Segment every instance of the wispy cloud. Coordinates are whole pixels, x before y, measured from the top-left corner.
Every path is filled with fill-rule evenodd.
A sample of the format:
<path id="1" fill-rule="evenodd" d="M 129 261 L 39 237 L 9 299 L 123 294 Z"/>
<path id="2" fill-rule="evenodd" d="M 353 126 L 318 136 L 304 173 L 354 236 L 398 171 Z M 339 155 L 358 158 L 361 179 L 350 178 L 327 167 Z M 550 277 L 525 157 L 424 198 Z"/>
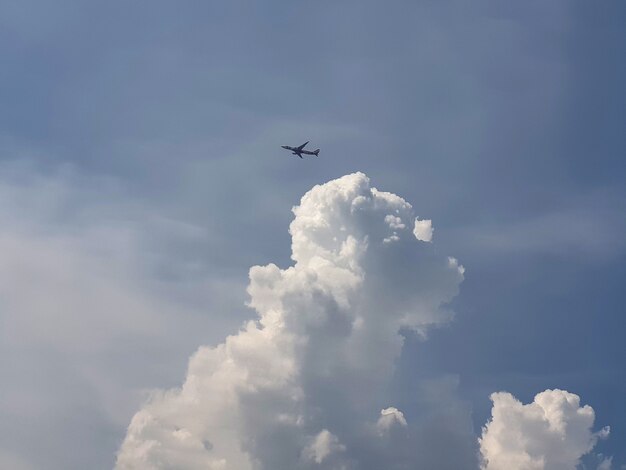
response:
<path id="1" fill-rule="evenodd" d="M 132 411 L 141 399 L 137 391 L 158 383 L 172 382 L 188 353 L 188 338 L 206 339 L 237 322 L 205 312 L 214 305 L 226 314 L 236 283 L 226 277 L 218 281 L 208 277 L 203 266 L 197 267 L 176 246 L 196 243 L 207 238 L 204 229 L 158 216 L 125 194 L 114 179 L 88 177 L 69 167 L 45 171 L 31 160 L 0 164 L 0 351 L 3 358 L 0 364 L 2 402 L 0 406 L 0 468 L 85 468 L 95 458 L 111 463 L 117 443 L 115 435 L 123 430 Z M 72 452 L 60 454 L 53 449 L 76 447 L 77 435 L 88 441 Z"/>
<path id="2" fill-rule="evenodd" d="M 604 259 L 608 257 L 619 256 L 626 252 L 626 219 L 623 214 L 623 208 L 626 204 L 626 200 L 619 190 L 605 190 L 574 196 L 559 207 L 541 210 L 529 215 L 520 215 L 515 218 L 510 217 L 500 222 L 483 223 L 459 229 L 454 236 L 458 246 L 482 253 L 540 255 L 550 254 L 569 257 L 573 259 L 582 257 L 586 259 L 595 258 Z"/>

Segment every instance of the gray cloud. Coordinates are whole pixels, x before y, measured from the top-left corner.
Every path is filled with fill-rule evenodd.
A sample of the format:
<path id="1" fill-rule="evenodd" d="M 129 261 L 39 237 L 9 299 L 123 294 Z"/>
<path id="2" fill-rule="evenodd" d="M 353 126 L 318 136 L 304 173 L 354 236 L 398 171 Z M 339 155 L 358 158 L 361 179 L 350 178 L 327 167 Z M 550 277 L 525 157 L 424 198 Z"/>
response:
<path id="1" fill-rule="evenodd" d="M 122 433 L 133 411 L 144 396 L 147 387 L 174 382 L 189 353 L 187 341 L 195 336 L 197 342 L 215 336 L 216 340 L 240 321 L 230 317 L 229 303 L 239 304 L 244 296 L 235 293 L 243 287 L 227 275 L 218 281 L 207 277 L 203 265 L 197 266 L 177 248 L 207 238 L 206 232 L 198 227 L 156 215 L 125 194 L 114 179 L 87 177 L 69 166 L 47 172 L 31 160 L 0 164 L 0 345 L 1 394 L 0 415 L 0 468 L 110 468 Z M 207 315 L 206 310 L 212 308 L 224 315 Z"/>
<path id="2" fill-rule="evenodd" d="M 518 214 L 516 218 L 504 217 L 497 223 L 474 224 L 460 229 L 454 235 L 459 249 L 467 249 L 483 255 L 490 253 L 498 254 L 549 255 L 567 256 L 571 259 L 584 259 L 598 262 L 624 254 L 626 250 L 626 242 L 622 235 L 626 230 L 626 221 L 623 216 L 624 197 L 618 188 L 605 187 L 599 190 L 573 194 L 552 203 L 558 207 L 546 208 L 540 212 L 523 216 Z"/>

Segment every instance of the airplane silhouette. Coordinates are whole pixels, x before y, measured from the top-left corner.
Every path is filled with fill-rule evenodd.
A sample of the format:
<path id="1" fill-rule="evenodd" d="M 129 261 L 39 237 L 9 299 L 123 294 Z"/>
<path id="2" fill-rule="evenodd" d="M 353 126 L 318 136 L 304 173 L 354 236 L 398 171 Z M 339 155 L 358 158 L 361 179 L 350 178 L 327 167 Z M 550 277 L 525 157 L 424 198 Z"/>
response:
<path id="1" fill-rule="evenodd" d="M 304 147 L 310 142 L 308 141 L 303 144 L 297 147 L 293 147 L 285 145 L 281 146 L 284 149 L 291 150 L 294 155 L 298 155 L 301 158 L 303 158 L 302 155 L 313 155 L 318 156 L 320 149 L 317 149 L 313 151 L 304 150 Z"/>

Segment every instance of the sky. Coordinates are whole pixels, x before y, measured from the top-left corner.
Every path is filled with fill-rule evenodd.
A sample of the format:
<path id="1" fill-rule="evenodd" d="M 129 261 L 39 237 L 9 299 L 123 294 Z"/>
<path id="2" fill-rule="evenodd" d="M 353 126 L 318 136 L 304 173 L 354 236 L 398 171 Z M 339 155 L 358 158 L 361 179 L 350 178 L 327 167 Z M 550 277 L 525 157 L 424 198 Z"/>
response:
<path id="1" fill-rule="evenodd" d="M 255 283 L 249 268 L 276 264 L 279 277 L 296 270 L 298 242 L 310 232 L 293 221 L 333 213 L 305 204 L 302 196 L 326 191 L 338 209 L 344 202 L 334 191 L 377 201 L 373 188 L 399 195 L 412 209 L 401 204 L 400 240 L 380 244 L 401 247 L 387 259 L 376 248 L 350 259 L 350 273 L 376 278 L 345 302 L 355 302 L 371 288 L 389 294 L 379 312 L 392 312 L 412 290 L 437 300 L 418 321 L 389 320 L 387 362 L 350 382 L 337 379 L 338 391 L 349 395 L 358 381 L 375 375 L 381 388 L 347 417 L 343 429 L 331 415 L 305 424 L 298 442 L 306 465 L 366 469 L 359 461 L 382 459 L 401 448 L 396 432 L 405 431 L 423 453 L 399 452 L 398 468 L 418 462 L 426 468 L 478 468 L 478 453 L 501 465 L 514 465 L 493 450 L 512 428 L 548 443 L 560 436 L 538 432 L 532 413 L 554 399 L 580 420 L 582 447 L 597 439 L 580 463 L 587 468 L 620 468 L 626 464 L 626 381 L 623 350 L 626 246 L 625 81 L 626 4 L 618 1 L 438 2 L 433 1 L 203 2 L 52 2 L 0 0 L 0 407 L 0 467 L 19 469 L 111 469 L 128 446 L 136 416 L 160 416 L 168 402 L 159 395 L 187 383 L 196 357 L 252 335 L 244 323 L 268 314 L 264 304 L 251 305 Z M 241 440 L 260 466 L 285 456 L 263 453 L 251 443 L 266 415 L 242 414 L 241 430 L 205 447 L 245 460 L 228 446 Z M 295 402 L 300 412 L 325 404 L 326 392 L 316 388 L 321 357 L 298 363 L 306 350 L 290 349 L 296 369 L 307 373 L 284 382 L 309 392 L 313 398 Z M 391 238 L 394 221 L 372 201 L 370 222 L 345 220 L 356 236 Z M 464 267 L 463 277 L 444 289 L 430 260 L 450 257 Z M 321 156 L 300 160 L 279 147 L 309 141 Z M 412 238 L 413 218 L 432 221 L 432 242 Z M 542 450 L 554 469 L 573 464 L 551 448 Z M 313 341 L 325 337 L 305 322 L 298 332 Z M 455 452 L 445 464 L 435 450 L 452 442 Z M 211 420 L 212 402 L 196 418 Z M 392 439 L 394 443 L 370 445 L 369 439 Z M 344 257 L 326 260 L 344 269 Z M 344 297 L 330 289 L 331 305 Z M 355 348 L 363 362 L 370 350 Z M 391 232 L 378 232 L 383 220 Z"/>

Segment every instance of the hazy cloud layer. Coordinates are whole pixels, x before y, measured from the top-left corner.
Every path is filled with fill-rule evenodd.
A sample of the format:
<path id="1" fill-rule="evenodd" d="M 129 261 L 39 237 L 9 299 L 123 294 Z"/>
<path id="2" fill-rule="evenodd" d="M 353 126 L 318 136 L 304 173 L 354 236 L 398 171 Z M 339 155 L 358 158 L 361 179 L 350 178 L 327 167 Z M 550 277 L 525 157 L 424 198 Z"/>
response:
<path id="1" fill-rule="evenodd" d="M 238 322 L 207 316 L 196 305 L 206 305 L 218 290 L 223 300 L 232 288 L 227 278 L 221 284 L 209 279 L 176 248 L 207 239 L 207 233 L 196 226 L 161 217 L 126 197 L 113 179 L 89 177 L 68 166 L 46 171 L 34 162 L 23 160 L 0 164 L 0 392 L 0 468 L 22 469 L 69 468 L 110 468 L 128 420 L 143 398 L 141 391 L 147 387 L 176 382 L 190 351 L 188 342 L 215 335 L 220 338 Z M 224 302 L 221 312 L 229 311 Z"/>
<path id="2" fill-rule="evenodd" d="M 579 395 L 556 389 L 542 392 L 536 395 L 532 403 L 524 405 L 508 392 L 492 393 L 491 398 L 493 402 L 492 419 L 484 428 L 479 448 L 484 459 L 482 468 L 486 470 L 574 470 L 580 462 L 581 457 L 591 451 L 599 438 L 607 437 L 609 433 L 608 426 L 597 432 L 592 431 L 595 417 L 594 410 L 587 405 L 581 407 Z M 601 460 L 597 468 L 611 468 L 611 458 Z"/>
<path id="3" fill-rule="evenodd" d="M 273 264 L 250 269 L 250 304 L 259 316 L 216 347 L 202 347 L 192 356 L 182 388 L 156 393 L 133 418 L 118 457 L 117 469 L 185 468 L 190 469 L 345 469 L 406 468 L 427 457 L 422 447 L 427 429 L 417 426 L 389 401 L 388 388 L 403 342 L 399 329 L 410 328 L 425 333 L 429 326 L 448 322 L 452 315 L 444 306 L 457 292 L 464 271 L 455 259 L 436 254 L 432 244 L 417 240 L 413 233 L 415 217 L 411 205 L 396 195 L 371 188 L 367 176 L 358 172 L 311 189 L 294 209 L 295 218 L 290 227 L 294 265 L 283 270 Z M 416 455 L 421 443 L 422 455 Z"/>

